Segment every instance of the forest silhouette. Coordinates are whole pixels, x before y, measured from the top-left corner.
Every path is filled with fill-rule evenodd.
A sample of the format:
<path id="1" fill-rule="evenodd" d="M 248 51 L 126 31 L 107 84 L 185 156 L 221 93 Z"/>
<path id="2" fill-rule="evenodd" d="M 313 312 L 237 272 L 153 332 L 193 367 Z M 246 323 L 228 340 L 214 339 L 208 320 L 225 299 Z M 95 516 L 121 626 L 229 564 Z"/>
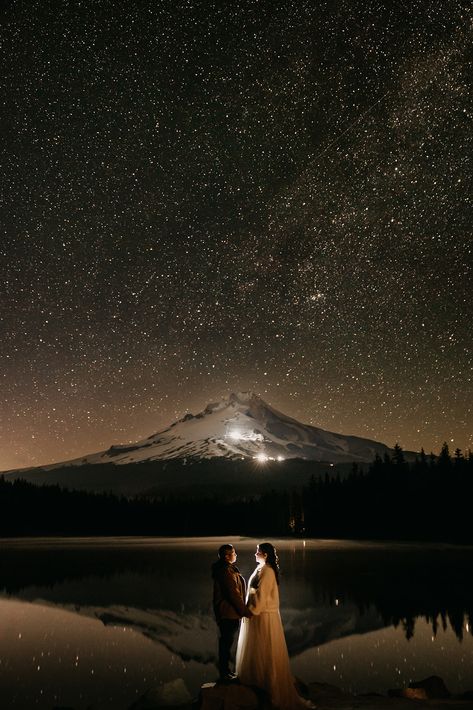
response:
<path id="1" fill-rule="evenodd" d="M 207 485 L 199 493 L 197 488 L 173 487 L 173 483 L 184 465 L 174 462 L 167 488 L 151 489 L 145 494 L 130 497 L 65 488 L 58 485 L 35 485 L 20 479 L 12 481 L 0 477 L 0 536 L 59 535 L 165 535 L 189 536 L 237 534 L 241 535 L 286 536 L 344 539 L 442 541 L 460 543 L 473 543 L 473 529 L 469 521 L 473 487 L 473 456 L 470 451 L 465 457 L 458 448 L 452 458 L 445 443 L 438 456 L 428 456 L 422 451 L 414 463 L 408 463 L 400 446 L 396 444 L 392 456 L 378 457 L 365 469 L 355 463 L 347 476 L 313 473 L 316 463 L 309 461 L 266 462 L 264 479 L 260 477 L 253 461 L 202 461 L 192 467 L 193 480 L 203 480 L 210 469 L 213 477 L 217 469 L 219 484 Z M 88 466 L 87 476 L 102 473 L 103 466 Z M 250 485 L 255 479 L 264 482 L 264 491 Z M 140 464 L 132 464 L 130 474 L 140 475 Z"/>

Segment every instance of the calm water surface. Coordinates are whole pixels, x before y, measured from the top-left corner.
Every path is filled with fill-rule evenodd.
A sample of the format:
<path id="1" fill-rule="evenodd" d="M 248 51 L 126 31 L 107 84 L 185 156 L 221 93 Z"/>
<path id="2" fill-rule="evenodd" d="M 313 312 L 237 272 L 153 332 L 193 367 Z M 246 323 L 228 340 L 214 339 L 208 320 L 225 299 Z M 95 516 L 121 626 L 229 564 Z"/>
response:
<path id="1" fill-rule="evenodd" d="M 124 710 L 149 689 L 177 682 L 180 690 L 194 696 L 202 683 L 216 678 L 216 629 L 211 610 L 211 586 L 209 568 L 221 539 L 106 539 L 2 540 L 0 547 L 0 688 L 3 708 L 46 708 L 68 706 L 82 710 L 90 705 Z M 450 690 L 457 693 L 473 688 L 473 549 L 446 546 L 288 540 L 277 542 L 283 574 L 281 585 L 281 610 L 294 674 L 306 681 L 329 682 L 351 692 L 382 692 L 434 674 L 442 676 Z M 255 540 L 232 538 L 239 554 L 238 567 L 247 578 L 254 568 Z"/>

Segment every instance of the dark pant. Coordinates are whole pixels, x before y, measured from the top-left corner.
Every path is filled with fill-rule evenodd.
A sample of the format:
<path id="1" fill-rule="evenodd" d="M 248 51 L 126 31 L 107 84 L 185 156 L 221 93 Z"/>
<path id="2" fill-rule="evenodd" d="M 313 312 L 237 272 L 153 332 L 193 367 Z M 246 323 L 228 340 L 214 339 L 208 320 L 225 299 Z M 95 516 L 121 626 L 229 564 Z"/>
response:
<path id="1" fill-rule="evenodd" d="M 229 662 L 230 664 L 231 650 L 241 621 L 237 619 L 223 619 L 218 622 L 219 631 L 220 631 L 218 648 L 219 654 L 219 658 L 218 667 L 220 676 L 224 676 L 230 672 Z"/>

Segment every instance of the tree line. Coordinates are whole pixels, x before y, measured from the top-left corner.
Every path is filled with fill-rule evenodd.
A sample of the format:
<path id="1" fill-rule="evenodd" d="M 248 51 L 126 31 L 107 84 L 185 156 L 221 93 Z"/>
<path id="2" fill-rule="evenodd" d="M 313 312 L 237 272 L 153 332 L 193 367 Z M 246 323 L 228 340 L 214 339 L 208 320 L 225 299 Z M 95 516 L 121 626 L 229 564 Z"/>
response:
<path id="1" fill-rule="evenodd" d="M 301 502 L 295 502 L 292 513 L 292 524 L 295 531 L 303 529 L 309 536 L 364 539 L 431 540 L 462 542 L 473 542 L 473 531 L 470 521 L 473 486 L 473 456 L 470 450 L 465 456 L 459 448 L 451 457 L 448 446 L 445 442 L 439 455 L 426 455 L 423 449 L 415 462 L 410 464 L 406 462 L 402 448 L 396 443 L 392 456 L 376 457 L 366 472 L 354 464 L 352 471 L 346 479 L 335 478 L 311 479 L 310 487 L 302 493 Z"/>
<path id="2" fill-rule="evenodd" d="M 386 539 L 473 542 L 473 532 L 469 520 L 473 490 L 473 457 L 470 451 L 465 456 L 458 448 L 452 457 L 445 443 L 438 457 L 422 452 L 414 463 L 408 463 L 400 446 L 396 444 L 392 456 L 378 457 L 366 468 L 354 464 L 349 476 L 314 475 L 303 485 L 295 486 L 288 483 L 285 489 L 271 489 L 268 476 L 268 489 L 262 493 L 234 491 L 232 496 L 222 495 L 223 487 L 198 498 L 181 490 L 132 497 L 67 489 L 57 485 L 38 486 L 22 480 L 10 481 L 0 477 L 0 536 L 53 535 L 212 535 L 299 536 L 346 539 Z M 279 478 L 284 473 L 285 462 L 267 463 L 277 468 Z M 288 482 L 293 465 L 287 462 Z M 224 466 L 220 461 L 220 474 L 224 482 Z M 310 461 L 299 464 L 310 470 Z"/>

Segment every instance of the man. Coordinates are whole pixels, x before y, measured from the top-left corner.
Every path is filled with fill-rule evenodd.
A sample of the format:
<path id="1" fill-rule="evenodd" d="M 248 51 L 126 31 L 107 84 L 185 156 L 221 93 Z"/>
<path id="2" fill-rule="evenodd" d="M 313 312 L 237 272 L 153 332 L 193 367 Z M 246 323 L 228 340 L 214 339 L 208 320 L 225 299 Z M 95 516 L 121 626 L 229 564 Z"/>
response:
<path id="1" fill-rule="evenodd" d="M 231 651 L 242 617 L 248 617 L 252 615 L 245 604 L 246 590 L 245 580 L 240 574 L 238 569 L 235 565 L 237 555 L 233 545 L 225 544 L 218 549 L 218 561 L 212 565 L 212 577 L 214 581 L 213 602 L 214 611 L 219 630 L 219 642 L 218 646 L 219 656 L 218 666 L 220 679 L 226 682 L 230 682 L 236 679 L 236 674 L 231 671 L 230 666 Z"/>

